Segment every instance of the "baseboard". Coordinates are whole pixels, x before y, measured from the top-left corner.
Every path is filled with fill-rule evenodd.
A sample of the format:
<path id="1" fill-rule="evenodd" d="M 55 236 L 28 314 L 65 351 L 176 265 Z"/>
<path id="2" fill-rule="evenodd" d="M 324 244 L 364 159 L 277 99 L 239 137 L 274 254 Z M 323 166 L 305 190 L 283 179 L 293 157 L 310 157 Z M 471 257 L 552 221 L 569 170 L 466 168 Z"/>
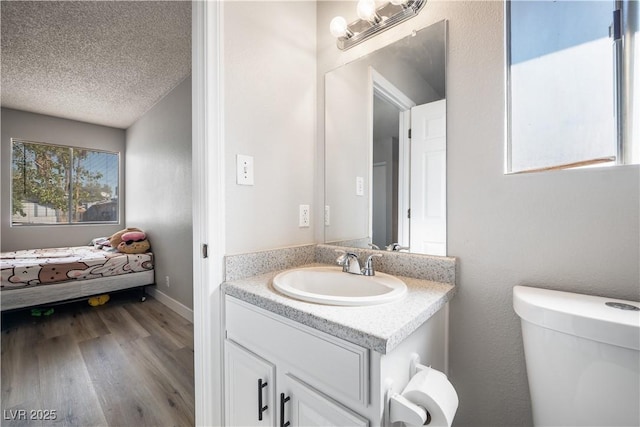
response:
<path id="1" fill-rule="evenodd" d="M 151 296 L 166 306 L 171 309 L 184 318 L 188 320 L 193 323 L 194 315 L 193 310 L 162 292 L 158 290 L 154 287 L 147 287 L 146 292 Z"/>

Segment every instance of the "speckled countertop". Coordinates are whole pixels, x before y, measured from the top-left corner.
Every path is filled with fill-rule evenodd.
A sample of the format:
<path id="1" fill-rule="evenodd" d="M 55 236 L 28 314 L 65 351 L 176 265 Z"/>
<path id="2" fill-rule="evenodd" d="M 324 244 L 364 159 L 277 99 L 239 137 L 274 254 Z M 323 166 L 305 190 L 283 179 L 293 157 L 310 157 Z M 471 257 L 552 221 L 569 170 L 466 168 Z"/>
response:
<path id="1" fill-rule="evenodd" d="M 224 293 L 300 323 L 361 346 L 385 354 L 392 350 L 448 302 L 456 292 L 456 288 L 453 284 L 396 275 L 406 283 L 409 292 L 400 300 L 385 304 L 362 307 L 340 307 L 304 302 L 282 295 L 273 288 L 272 283 L 274 276 L 283 270 L 279 270 L 226 281 L 222 288 Z M 307 263 L 304 267 L 327 265 L 319 263 Z"/>

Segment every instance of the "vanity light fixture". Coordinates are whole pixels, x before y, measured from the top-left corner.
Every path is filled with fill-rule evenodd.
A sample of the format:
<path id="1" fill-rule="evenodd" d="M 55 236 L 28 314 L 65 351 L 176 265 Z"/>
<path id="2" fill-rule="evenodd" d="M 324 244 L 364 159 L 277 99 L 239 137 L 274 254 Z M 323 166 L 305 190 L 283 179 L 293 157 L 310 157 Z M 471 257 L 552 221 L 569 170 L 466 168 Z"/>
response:
<path id="1" fill-rule="evenodd" d="M 357 14 L 360 19 L 371 22 L 373 24 L 377 24 L 381 22 L 381 18 L 376 11 L 375 0 L 359 0 L 357 4 Z"/>
<path id="2" fill-rule="evenodd" d="M 353 36 L 355 34 L 349 30 L 347 22 L 342 16 L 337 16 L 332 19 L 330 25 L 330 31 L 333 36 L 337 38 L 341 37 L 348 38 Z"/>
<path id="3" fill-rule="evenodd" d="M 348 49 L 380 32 L 381 32 L 417 15 L 427 2 L 427 0 L 391 0 L 381 6 L 376 8 L 374 0 L 359 0 L 357 6 L 357 14 L 360 19 L 348 24 L 346 20 L 340 16 L 334 17 L 330 24 L 330 31 L 333 36 L 337 38 L 337 45 L 339 49 L 344 50 Z"/>

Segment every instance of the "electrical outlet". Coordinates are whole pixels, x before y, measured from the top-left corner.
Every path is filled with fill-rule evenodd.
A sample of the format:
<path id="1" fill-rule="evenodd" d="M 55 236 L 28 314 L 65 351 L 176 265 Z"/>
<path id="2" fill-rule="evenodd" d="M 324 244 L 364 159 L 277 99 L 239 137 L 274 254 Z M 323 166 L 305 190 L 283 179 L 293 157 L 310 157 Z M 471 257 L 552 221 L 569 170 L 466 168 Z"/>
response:
<path id="1" fill-rule="evenodd" d="M 167 287 L 170 287 L 170 278 L 167 274 L 167 276 L 165 276 L 165 282 Z"/>
<path id="2" fill-rule="evenodd" d="M 299 208 L 299 227 L 309 227 L 310 225 L 310 206 L 308 205 L 300 205 Z"/>
<path id="3" fill-rule="evenodd" d="M 330 224 L 330 207 L 329 205 L 325 205 L 325 226 L 329 226 Z"/>

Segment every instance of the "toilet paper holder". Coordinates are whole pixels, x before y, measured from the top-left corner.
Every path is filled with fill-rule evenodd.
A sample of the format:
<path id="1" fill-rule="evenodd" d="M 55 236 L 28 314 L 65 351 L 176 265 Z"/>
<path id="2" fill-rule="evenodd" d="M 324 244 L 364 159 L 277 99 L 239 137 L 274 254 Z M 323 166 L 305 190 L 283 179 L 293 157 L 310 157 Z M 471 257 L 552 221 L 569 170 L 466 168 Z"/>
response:
<path id="1" fill-rule="evenodd" d="M 386 383 L 387 389 L 387 396 L 389 404 L 389 422 L 393 423 L 401 421 L 409 425 L 427 425 L 431 422 L 431 417 L 428 411 L 424 408 L 411 402 L 399 393 L 393 392 L 391 387 L 392 381 L 388 379 Z M 420 358 L 418 354 L 412 353 L 410 357 L 409 376 L 411 379 L 418 372 L 431 369 L 431 367 L 420 364 Z"/>
<path id="2" fill-rule="evenodd" d="M 390 423 L 400 422 L 401 421 L 409 425 L 427 425 L 430 423 L 431 419 L 429 412 L 425 409 L 411 402 L 398 393 L 391 395 L 389 402 L 389 409 L 390 413 L 389 418 Z"/>

